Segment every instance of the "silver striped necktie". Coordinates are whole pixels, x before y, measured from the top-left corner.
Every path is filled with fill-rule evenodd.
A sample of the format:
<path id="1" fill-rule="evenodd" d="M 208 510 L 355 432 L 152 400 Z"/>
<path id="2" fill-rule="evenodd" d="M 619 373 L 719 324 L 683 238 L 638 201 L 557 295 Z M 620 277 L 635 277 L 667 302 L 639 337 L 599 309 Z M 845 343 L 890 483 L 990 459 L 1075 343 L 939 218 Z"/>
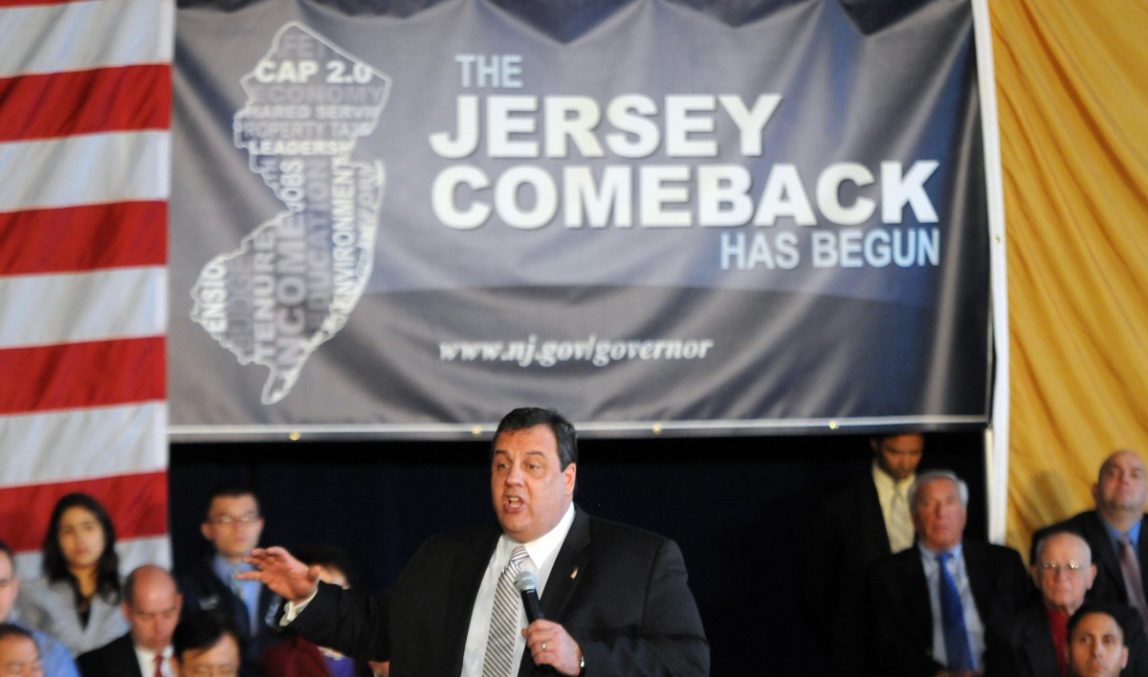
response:
<path id="1" fill-rule="evenodd" d="M 515 579 L 528 555 L 524 546 L 518 545 L 513 550 L 511 558 L 499 579 L 494 598 L 486 650 L 483 667 L 483 677 L 511 677 L 514 660 L 514 652 L 520 620 L 520 598 L 514 584 Z"/>

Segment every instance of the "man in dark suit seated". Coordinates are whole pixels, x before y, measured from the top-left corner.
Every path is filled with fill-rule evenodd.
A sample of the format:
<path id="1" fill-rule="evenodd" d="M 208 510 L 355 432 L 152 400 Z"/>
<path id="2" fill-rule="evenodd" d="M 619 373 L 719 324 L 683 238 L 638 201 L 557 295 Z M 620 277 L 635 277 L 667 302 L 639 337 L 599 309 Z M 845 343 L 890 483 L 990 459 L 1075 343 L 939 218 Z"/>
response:
<path id="1" fill-rule="evenodd" d="M 77 661 L 82 677 L 167 677 L 171 675 L 170 660 L 172 656 L 172 636 L 180 615 L 182 599 L 170 574 L 158 565 L 144 565 L 132 571 L 124 582 L 123 612 L 130 625 L 130 632 L 104 646 L 81 655 Z"/>
<path id="2" fill-rule="evenodd" d="M 866 612 L 864 606 L 865 572 L 872 563 L 913 546 L 915 536 L 907 499 L 908 490 L 916 477 L 916 471 L 923 455 L 924 437 L 918 433 L 898 433 L 871 437 L 868 441 L 874 457 L 868 471 L 826 497 L 822 503 L 819 526 L 810 533 L 805 559 L 807 580 L 802 586 L 807 595 L 806 611 L 811 615 L 817 636 L 825 639 L 831 674 L 868 674 L 870 669 L 864 634 L 857 631 L 865 624 Z"/>
<path id="3" fill-rule="evenodd" d="M 1148 603 L 1145 598 L 1148 580 L 1145 576 L 1148 563 L 1148 534 L 1145 530 L 1145 507 L 1148 502 L 1148 485 L 1144 463 L 1134 451 L 1120 450 L 1110 455 L 1101 466 L 1097 483 L 1092 487 L 1096 509 L 1080 513 L 1064 521 L 1037 531 L 1033 538 L 1034 544 L 1053 531 L 1071 531 L 1080 535 L 1088 542 L 1097 568 L 1096 579 L 1086 598 L 1090 602 L 1111 602 L 1132 606 L 1140 613 L 1142 622 L 1148 621 Z"/>
<path id="4" fill-rule="evenodd" d="M 917 545 L 874 564 L 869 575 L 869 594 L 872 607 L 873 640 L 880 674 L 901 677 L 931 677 L 939 675 L 995 674 L 995 666 L 1009 667 L 1008 622 L 1030 595 L 1031 588 L 1018 553 L 1007 547 L 963 541 L 963 533 L 967 520 L 967 485 L 950 471 L 937 470 L 920 474 L 908 495 L 917 535 Z"/>
<path id="5" fill-rule="evenodd" d="M 244 577 L 260 579 L 289 601 L 282 622 L 314 642 L 362 659 L 390 659 L 392 677 L 504 676 L 545 674 L 619 676 L 662 675 L 705 676 L 709 670 L 709 649 L 678 545 L 660 536 L 589 516 L 572 504 L 578 464 L 574 426 L 554 411 L 525 407 L 511 412 L 500 421 L 491 449 L 491 493 L 498 526 L 474 528 L 432 538 L 418 550 L 387 597 L 377 599 L 317 582 L 317 569 L 301 564 L 281 548 L 257 549 L 249 559 L 261 571 Z M 542 618 L 527 624 L 513 581 L 521 570 L 536 571 Z"/>
<path id="6" fill-rule="evenodd" d="M 1068 622 L 1071 616 L 1084 605 L 1086 593 L 1095 579 L 1097 568 L 1092 562 L 1090 548 L 1085 540 L 1071 531 L 1058 531 L 1047 535 L 1036 545 L 1036 555 L 1029 570 L 1042 595 L 1023 609 L 1013 623 L 1010 641 L 1012 645 L 1015 671 L 1018 677 L 1041 677 L 1068 674 Z M 1143 632 L 1138 614 L 1132 608 L 1121 605 L 1112 605 L 1112 612 L 1118 614 L 1121 625 L 1130 629 L 1126 642 L 1129 647 L 1131 660 L 1128 675 L 1148 675 L 1148 639 Z"/>

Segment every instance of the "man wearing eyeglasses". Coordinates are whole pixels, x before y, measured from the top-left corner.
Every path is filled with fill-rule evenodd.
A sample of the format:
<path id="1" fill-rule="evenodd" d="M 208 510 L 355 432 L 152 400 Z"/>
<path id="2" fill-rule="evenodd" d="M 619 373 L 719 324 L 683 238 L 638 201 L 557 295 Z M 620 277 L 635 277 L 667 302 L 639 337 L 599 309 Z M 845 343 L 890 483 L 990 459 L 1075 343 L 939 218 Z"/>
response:
<path id="1" fill-rule="evenodd" d="M 30 633 L 21 627 L 7 623 L 0 623 L 0 674 L 16 677 L 43 677 L 45 673 L 40 658 L 38 646 Z"/>
<path id="2" fill-rule="evenodd" d="M 1086 593 L 1095 580 L 1097 569 L 1091 558 L 1091 550 L 1085 540 L 1073 532 L 1057 531 L 1044 536 L 1037 544 L 1034 562 L 1030 568 L 1034 580 L 1041 593 L 1041 600 L 1028 606 L 1014 621 L 1011 639 L 1016 673 L 1020 677 L 1052 675 L 1066 675 L 1068 671 L 1068 622 L 1070 617 L 1084 605 Z M 1148 639 L 1142 629 L 1142 623 L 1134 609 L 1123 605 L 1110 605 L 1112 612 L 1118 615 L 1121 625 L 1130 629 L 1127 644 L 1130 650 L 1129 675 L 1148 675 Z"/>
<path id="3" fill-rule="evenodd" d="M 0 625 L 12 625 L 25 630 L 33 637 L 37 645 L 45 673 L 55 677 L 76 677 L 79 673 L 68 650 L 56 639 L 42 632 L 26 626 L 15 618 L 15 604 L 20 588 L 20 583 L 15 567 L 12 550 L 4 541 L 0 541 Z"/>
<path id="4" fill-rule="evenodd" d="M 99 648 L 81 655 L 77 660 L 82 677 L 171 677 L 172 635 L 180 615 L 182 599 L 170 574 L 160 566 L 144 565 L 133 570 L 125 580 L 122 610 L 130 625 L 130 632 Z"/>
<path id="5" fill-rule="evenodd" d="M 1148 499 L 1148 473 L 1140 456 L 1131 450 L 1119 450 L 1110 455 L 1102 464 L 1093 492 L 1096 509 L 1080 513 L 1064 521 L 1037 531 L 1033 539 L 1034 545 L 1050 532 L 1067 530 L 1079 534 L 1088 542 L 1097 566 L 1097 574 L 1092 588 L 1086 596 L 1089 602 L 1117 603 L 1132 606 L 1141 614 L 1142 627 L 1148 618 L 1148 604 L 1145 600 L 1145 591 L 1148 587 L 1148 532 L 1144 527 L 1148 519 L 1144 514 Z"/>
<path id="6" fill-rule="evenodd" d="M 244 647 L 243 675 L 262 675 L 259 665 L 264 649 L 279 637 L 273 621 L 280 600 L 276 595 L 256 582 L 240 580 L 236 575 L 252 569 L 243 560 L 258 544 L 264 525 L 257 498 L 251 489 L 237 485 L 223 485 L 212 491 L 207 502 L 200 533 L 212 545 L 212 553 L 179 574 L 180 586 L 185 596 L 185 603 L 190 610 L 205 610 L 226 615 L 233 623 Z"/>

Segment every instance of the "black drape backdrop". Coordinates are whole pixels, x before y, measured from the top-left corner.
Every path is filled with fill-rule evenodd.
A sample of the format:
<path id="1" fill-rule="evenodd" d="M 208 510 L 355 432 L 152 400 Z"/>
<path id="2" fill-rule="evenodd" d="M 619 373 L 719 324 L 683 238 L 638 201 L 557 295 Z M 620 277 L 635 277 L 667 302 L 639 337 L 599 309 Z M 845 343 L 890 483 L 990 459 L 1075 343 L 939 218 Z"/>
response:
<path id="1" fill-rule="evenodd" d="M 680 543 L 711 645 L 713 675 L 822 674 L 821 651 L 806 627 L 801 601 L 803 539 L 815 538 L 813 518 L 819 496 L 856 473 L 866 472 L 871 457 L 865 436 L 834 436 L 622 439 L 582 439 L 576 502 L 588 512 L 662 533 Z M 263 543 L 296 547 L 321 542 L 346 548 L 367 588 L 380 592 L 393 582 L 418 544 L 432 533 L 494 519 L 488 497 L 487 442 L 356 441 L 172 445 L 170 470 L 171 530 L 175 562 L 200 555 L 205 545 L 198 528 L 205 496 L 216 483 L 235 481 L 250 484 L 260 495 L 266 520 Z M 969 535 L 983 538 L 986 531 L 983 436 L 980 432 L 930 434 L 922 467 L 949 467 L 966 479 L 971 487 Z"/>

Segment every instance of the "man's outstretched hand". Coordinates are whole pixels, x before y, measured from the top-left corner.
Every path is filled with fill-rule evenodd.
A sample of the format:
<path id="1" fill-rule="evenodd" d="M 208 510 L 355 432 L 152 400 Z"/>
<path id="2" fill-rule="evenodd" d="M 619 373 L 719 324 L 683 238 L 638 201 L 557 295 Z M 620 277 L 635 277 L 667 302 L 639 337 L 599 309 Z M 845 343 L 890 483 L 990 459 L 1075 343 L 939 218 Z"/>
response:
<path id="1" fill-rule="evenodd" d="M 237 574 L 237 578 L 243 580 L 256 580 L 261 582 L 282 598 L 295 603 L 305 602 L 315 593 L 319 579 L 319 566 L 307 566 L 295 558 L 284 548 L 276 546 L 265 548 L 256 548 L 243 560 L 255 566 L 256 570 Z"/>

